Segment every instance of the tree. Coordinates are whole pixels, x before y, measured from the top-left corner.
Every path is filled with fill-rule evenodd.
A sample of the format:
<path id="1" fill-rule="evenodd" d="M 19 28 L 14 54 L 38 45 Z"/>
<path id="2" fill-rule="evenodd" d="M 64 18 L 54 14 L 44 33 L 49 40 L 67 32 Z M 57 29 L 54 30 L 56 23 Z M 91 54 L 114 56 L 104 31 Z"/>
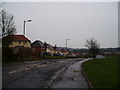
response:
<path id="1" fill-rule="evenodd" d="M 14 21 L 14 16 L 8 13 L 4 10 L 2 10 L 4 9 L 0 10 L 0 29 L 1 33 L 0 31 L 1 35 L 0 36 L 2 36 L 2 51 L 3 55 L 2 53 L 2 58 L 7 60 L 11 58 L 12 58 L 13 50 L 12 48 L 9 48 L 9 44 L 10 45 L 12 40 L 9 38 L 9 35 L 14 35 L 16 33 L 16 29 Z"/>
<path id="2" fill-rule="evenodd" d="M 2 38 L 8 35 L 14 35 L 16 33 L 16 29 L 14 21 L 14 16 L 8 13 L 4 10 L 2 10 L 0 14 L 1 19 L 0 20 L 0 28 L 2 32 L 1 34 Z"/>
<path id="3" fill-rule="evenodd" d="M 90 54 L 90 56 L 91 54 L 94 59 L 95 57 L 99 52 L 100 45 L 94 38 L 90 38 L 92 39 L 86 40 L 86 45 L 84 46 L 88 47 Z"/>

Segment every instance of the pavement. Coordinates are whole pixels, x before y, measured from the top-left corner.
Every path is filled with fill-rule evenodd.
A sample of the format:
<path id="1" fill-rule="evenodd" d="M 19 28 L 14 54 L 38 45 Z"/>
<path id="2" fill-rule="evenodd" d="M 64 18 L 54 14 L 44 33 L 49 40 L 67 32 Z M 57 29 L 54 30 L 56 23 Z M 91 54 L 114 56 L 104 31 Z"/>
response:
<path id="1" fill-rule="evenodd" d="M 85 59 L 87 60 L 77 62 L 71 65 L 62 73 L 60 73 L 62 74 L 58 76 L 50 88 L 90 88 L 89 84 L 88 83 L 85 79 L 82 72 L 81 65 L 82 63 L 89 60 L 90 59 Z"/>

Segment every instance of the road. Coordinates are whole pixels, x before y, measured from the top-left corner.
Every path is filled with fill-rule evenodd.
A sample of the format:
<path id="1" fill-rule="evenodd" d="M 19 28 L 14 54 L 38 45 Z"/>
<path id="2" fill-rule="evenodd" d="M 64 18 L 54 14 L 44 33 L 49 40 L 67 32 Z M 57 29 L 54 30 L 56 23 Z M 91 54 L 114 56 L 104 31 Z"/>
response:
<path id="1" fill-rule="evenodd" d="M 46 65 L 44 62 L 46 61 L 36 61 L 24 62 L 13 64 L 3 64 L 2 69 L 2 88 L 48 88 L 55 77 L 62 69 L 70 65 L 79 61 L 83 60 L 85 59 L 78 58 L 80 59 L 76 58 L 78 59 L 57 59 L 45 60 L 47 61 Z"/>

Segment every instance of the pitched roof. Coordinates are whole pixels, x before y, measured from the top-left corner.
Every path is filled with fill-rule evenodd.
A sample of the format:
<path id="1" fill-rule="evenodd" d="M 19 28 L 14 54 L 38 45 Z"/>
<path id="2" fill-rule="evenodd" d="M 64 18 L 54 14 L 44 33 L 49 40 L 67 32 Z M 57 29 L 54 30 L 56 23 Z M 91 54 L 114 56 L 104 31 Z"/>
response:
<path id="1" fill-rule="evenodd" d="M 9 35 L 5 37 L 2 39 L 7 38 L 8 38 L 13 41 L 27 41 L 32 42 L 30 40 L 23 35 Z"/>
<path id="2" fill-rule="evenodd" d="M 47 48 L 54 49 L 52 45 L 48 44 L 47 43 Z"/>
<path id="3" fill-rule="evenodd" d="M 44 47 L 44 43 L 43 43 L 39 40 L 37 40 L 32 43 L 31 44 L 32 47 Z"/>
<path id="4" fill-rule="evenodd" d="M 67 49 L 60 49 L 61 52 L 69 52 L 69 50 Z"/>

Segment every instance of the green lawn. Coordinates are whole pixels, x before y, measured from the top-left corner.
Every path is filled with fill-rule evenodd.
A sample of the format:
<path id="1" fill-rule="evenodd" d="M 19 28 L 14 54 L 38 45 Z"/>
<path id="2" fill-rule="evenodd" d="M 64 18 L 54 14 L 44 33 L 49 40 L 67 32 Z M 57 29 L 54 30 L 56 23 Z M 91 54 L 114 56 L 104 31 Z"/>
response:
<path id="1" fill-rule="evenodd" d="M 119 73 L 120 75 L 119 70 L 120 69 L 118 64 L 119 62 L 119 60 L 117 56 L 110 56 L 112 57 L 107 57 L 103 59 L 93 59 L 89 61 L 83 63 L 82 66 L 83 67 L 86 74 L 88 78 L 92 85 L 96 88 L 116 88 L 120 87 L 119 82 L 120 78 L 119 80 Z"/>

